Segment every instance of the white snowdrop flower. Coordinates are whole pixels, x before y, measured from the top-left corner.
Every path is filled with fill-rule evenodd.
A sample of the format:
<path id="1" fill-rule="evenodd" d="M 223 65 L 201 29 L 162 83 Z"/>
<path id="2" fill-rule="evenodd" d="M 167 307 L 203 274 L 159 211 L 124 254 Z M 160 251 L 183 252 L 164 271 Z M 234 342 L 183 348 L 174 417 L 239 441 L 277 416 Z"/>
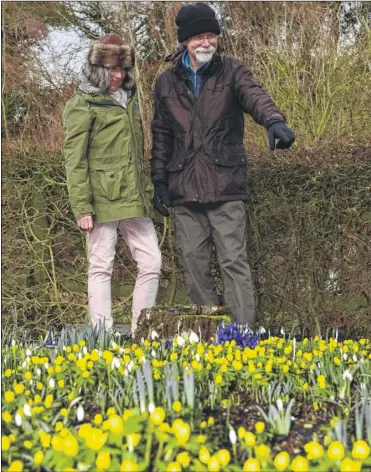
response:
<path id="1" fill-rule="evenodd" d="M 30 405 L 26 403 L 25 405 L 24 403 L 23 411 L 25 415 L 26 416 L 30 417 L 31 415 L 31 409 Z"/>
<path id="2" fill-rule="evenodd" d="M 361 358 L 360 360 L 360 364 L 364 364 L 365 362 L 364 358 Z"/>
<path id="3" fill-rule="evenodd" d="M 66 351 L 66 347 L 67 346 L 63 345 L 62 350 L 65 351 Z"/>
<path id="4" fill-rule="evenodd" d="M 112 341 L 111 340 L 111 345 L 113 349 L 115 349 L 117 345 L 116 342 Z"/>
<path id="5" fill-rule="evenodd" d="M 83 405 L 79 405 L 76 411 L 76 415 L 77 419 L 79 422 L 83 421 L 85 413 L 84 410 L 85 409 L 81 406 Z"/>
<path id="6" fill-rule="evenodd" d="M 184 338 L 182 336 L 178 335 L 176 338 L 176 341 L 179 347 L 180 345 L 180 347 L 184 346 L 185 342 Z"/>
<path id="7" fill-rule="evenodd" d="M 159 335 L 158 334 L 154 329 L 151 333 L 151 339 L 154 340 L 158 338 L 159 338 Z"/>
<path id="8" fill-rule="evenodd" d="M 348 357 L 346 353 L 343 354 L 343 359 L 346 361 Z"/>
<path id="9" fill-rule="evenodd" d="M 199 338 L 197 334 L 192 331 L 189 337 L 189 341 L 192 343 L 195 342 L 193 343 L 197 343 L 199 342 Z"/>
<path id="10" fill-rule="evenodd" d="M 82 358 L 82 354 L 79 352 L 77 356 L 79 360 L 80 359 Z"/>
<path id="11" fill-rule="evenodd" d="M 353 357 L 353 361 L 356 363 L 358 360 L 357 356 L 354 354 Z"/>
<path id="12" fill-rule="evenodd" d="M 102 351 L 100 350 L 99 349 L 98 354 L 101 358 L 102 356 Z"/>
<path id="13" fill-rule="evenodd" d="M 260 327 L 259 332 L 261 334 L 265 334 L 266 332 L 266 331 L 264 327 Z"/>
<path id="14" fill-rule="evenodd" d="M 115 337 L 120 337 L 120 332 L 118 331 L 117 330 L 114 334 Z"/>
<path id="15" fill-rule="evenodd" d="M 235 429 L 230 429 L 229 432 L 229 438 L 232 445 L 235 445 L 237 442 L 237 436 L 235 431 L 233 430 Z"/>
<path id="16" fill-rule="evenodd" d="M 20 427 L 22 424 L 22 418 L 20 414 L 18 412 L 15 416 L 15 420 L 16 426 Z"/>
<path id="17" fill-rule="evenodd" d="M 48 383 L 51 388 L 54 388 L 55 386 L 55 380 L 52 378 L 50 378 Z"/>
<path id="18" fill-rule="evenodd" d="M 195 357 L 196 361 L 198 361 L 199 363 L 200 359 L 200 355 L 197 353 Z"/>
<path id="19" fill-rule="evenodd" d="M 119 352 L 121 354 L 125 353 L 124 352 L 124 348 L 120 347 Z"/>
<path id="20" fill-rule="evenodd" d="M 349 380 L 351 382 L 353 379 L 352 373 L 348 370 L 345 370 L 342 377 L 344 381 L 347 380 Z"/>
<path id="21" fill-rule="evenodd" d="M 124 376 L 127 377 L 128 377 L 128 371 L 126 368 L 124 371 Z"/>
<path id="22" fill-rule="evenodd" d="M 283 409 L 283 401 L 280 399 L 278 399 L 277 402 L 277 406 L 280 411 L 284 410 Z"/>
<path id="23" fill-rule="evenodd" d="M 47 370 L 49 366 L 49 363 L 47 362 L 44 363 L 44 368 Z"/>
<path id="24" fill-rule="evenodd" d="M 88 351 L 87 350 L 86 345 L 85 347 L 84 345 L 82 350 L 84 355 L 86 355 Z"/>
<path id="25" fill-rule="evenodd" d="M 131 372 L 134 365 L 134 363 L 135 362 L 131 361 L 130 362 L 127 367 L 128 367 L 128 371 Z"/>
<path id="26" fill-rule="evenodd" d="M 26 368 L 27 366 L 27 365 L 26 361 L 23 361 L 21 365 L 22 365 L 23 368 Z"/>
<path id="27" fill-rule="evenodd" d="M 29 381 L 29 385 L 32 387 L 35 383 L 32 379 Z"/>
<path id="28" fill-rule="evenodd" d="M 38 367 L 36 370 L 36 374 L 39 376 L 41 376 L 41 371 Z"/>
<path id="29" fill-rule="evenodd" d="M 153 403 L 149 403 L 148 408 L 148 410 L 150 414 L 154 412 L 153 411 L 155 410 L 155 405 Z"/>
<path id="30" fill-rule="evenodd" d="M 118 368 L 120 367 L 120 362 L 118 358 L 116 357 L 114 357 L 111 363 L 111 369 Z"/>
<path id="31" fill-rule="evenodd" d="M 157 351 L 153 350 L 151 352 L 152 357 L 156 358 L 156 352 Z"/>
<path id="32" fill-rule="evenodd" d="M 26 356 L 29 357 L 32 355 L 32 351 L 29 349 L 27 349 L 26 352 Z"/>
<path id="33" fill-rule="evenodd" d="M 16 341 L 14 340 L 12 340 L 11 343 L 12 346 L 15 346 L 16 345 Z"/>
<path id="34" fill-rule="evenodd" d="M 285 332 L 282 326 L 280 332 L 280 333 L 283 337 L 285 334 Z"/>

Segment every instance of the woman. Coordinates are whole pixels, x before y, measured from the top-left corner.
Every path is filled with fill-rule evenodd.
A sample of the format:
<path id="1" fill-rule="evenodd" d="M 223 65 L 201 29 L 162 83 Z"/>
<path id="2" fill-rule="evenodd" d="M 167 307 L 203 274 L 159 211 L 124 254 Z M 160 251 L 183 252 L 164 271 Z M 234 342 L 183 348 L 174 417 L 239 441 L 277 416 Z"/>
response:
<path id="1" fill-rule="evenodd" d="M 87 61 L 83 66 L 79 88 L 67 103 L 63 115 L 65 137 L 64 148 L 69 198 L 78 227 L 87 232 L 89 261 L 88 288 L 90 318 L 93 325 L 101 324 L 110 329 L 113 323 L 111 312 L 111 280 L 118 228 L 138 267 L 138 273 L 133 296 L 132 313 L 132 332 L 134 333 L 141 310 L 154 306 L 158 289 L 161 264 L 161 255 L 155 230 L 151 216 L 152 185 L 144 170 L 142 128 L 132 70 L 134 65 L 134 49 L 129 45 L 125 45 L 118 34 L 111 33 L 104 36 L 90 48 Z"/>

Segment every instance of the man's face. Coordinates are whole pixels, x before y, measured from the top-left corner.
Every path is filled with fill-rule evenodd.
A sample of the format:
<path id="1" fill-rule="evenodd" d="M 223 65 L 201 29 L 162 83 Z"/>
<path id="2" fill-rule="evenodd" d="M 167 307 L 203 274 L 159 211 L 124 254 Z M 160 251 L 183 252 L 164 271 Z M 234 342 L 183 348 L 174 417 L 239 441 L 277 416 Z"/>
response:
<path id="1" fill-rule="evenodd" d="M 184 42 L 184 44 L 187 48 L 189 54 L 193 56 L 199 64 L 204 64 L 208 63 L 211 59 L 216 50 L 217 46 L 218 38 L 216 34 L 212 33 L 203 33 L 193 37 Z"/>
<path id="2" fill-rule="evenodd" d="M 111 67 L 110 70 L 110 85 L 108 91 L 110 92 L 114 92 L 119 89 L 127 72 L 118 67 Z"/>

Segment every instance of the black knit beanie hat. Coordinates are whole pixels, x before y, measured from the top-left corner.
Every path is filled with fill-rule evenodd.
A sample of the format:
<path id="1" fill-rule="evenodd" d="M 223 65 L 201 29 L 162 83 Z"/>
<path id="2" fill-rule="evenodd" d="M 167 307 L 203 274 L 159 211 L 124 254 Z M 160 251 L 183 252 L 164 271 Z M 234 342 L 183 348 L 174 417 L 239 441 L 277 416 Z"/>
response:
<path id="1" fill-rule="evenodd" d="M 196 35 L 209 32 L 219 35 L 220 33 L 220 28 L 218 20 L 216 18 L 215 12 L 211 7 L 204 3 L 195 3 L 197 4 L 185 5 L 180 9 L 176 17 L 176 23 L 178 27 L 178 40 L 180 43 Z"/>

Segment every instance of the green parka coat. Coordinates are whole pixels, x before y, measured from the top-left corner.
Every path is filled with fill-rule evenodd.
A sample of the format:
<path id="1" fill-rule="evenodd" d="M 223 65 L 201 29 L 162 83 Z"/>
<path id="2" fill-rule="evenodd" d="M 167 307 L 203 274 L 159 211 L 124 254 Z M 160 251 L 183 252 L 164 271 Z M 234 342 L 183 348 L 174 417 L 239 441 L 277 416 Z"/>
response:
<path id="1" fill-rule="evenodd" d="M 152 200 L 153 188 L 144 166 L 143 134 L 136 94 L 128 99 L 127 110 L 108 93 L 88 93 L 78 90 L 66 104 L 63 115 L 65 160 L 69 197 L 72 210 L 76 219 L 88 215 L 92 215 L 96 223 L 146 216 L 153 217 Z"/>

